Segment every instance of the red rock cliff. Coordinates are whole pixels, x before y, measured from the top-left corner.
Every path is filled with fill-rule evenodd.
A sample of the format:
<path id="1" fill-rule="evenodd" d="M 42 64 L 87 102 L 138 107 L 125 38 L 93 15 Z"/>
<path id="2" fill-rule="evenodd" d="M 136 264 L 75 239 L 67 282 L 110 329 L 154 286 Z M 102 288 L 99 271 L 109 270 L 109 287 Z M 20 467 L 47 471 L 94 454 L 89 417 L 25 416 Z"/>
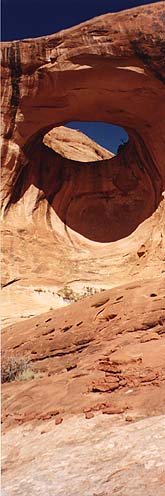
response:
<path id="1" fill-rule="evenodd" d="M 120 283 L 123 278 L 142 277 L 148 273 L 156 263 L 160 272 L 163 255 L 163 219 L 164 207 L 162 194 L 165 180 L 164 163 L 165 144 L 164 131 L 165 100 L 164 94 L 164 3 L 161 2 L 118 13 L 104 15 L 67 30 L 42 38 L 2 43 L 2 111 L 3 115 L 2 164 L 3 192 L 2 197 L 5 237 L 4 245 L 5 257 L 4 280 L 26 277 L 33 284 L 34 278 L 50 279 L 55 284 L 66 284 L 69 280 L 96 281 L 112 285 Z M 64 125 L 70 120 L 99 121 L 108 122 L 125 127 L 130 139 L 116 157 L 111 157 L 110 153 L 83 137 L 75 131 L 64 129 Z M 82 153 L 85 157 L 86 165 L 82 159 Z M 144 255 L 139 257 L 138 251 Z"/>

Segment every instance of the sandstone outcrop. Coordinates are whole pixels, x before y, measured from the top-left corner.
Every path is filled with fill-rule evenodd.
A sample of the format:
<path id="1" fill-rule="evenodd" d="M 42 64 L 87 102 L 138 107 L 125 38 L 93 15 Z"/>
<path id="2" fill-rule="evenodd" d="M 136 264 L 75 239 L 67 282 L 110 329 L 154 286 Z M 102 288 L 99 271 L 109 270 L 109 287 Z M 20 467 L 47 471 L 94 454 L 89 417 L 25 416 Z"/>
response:
<path id="1" fill-rule="evenodd" d="M 4 384 L 2 389 L 3 411 L 2 419 L 4 456 L 3 463 L 3 486 L 9 495 L 28 495 L 28 491 L 42 494 L 49 489 L 50 496 L 75 496 L 78 483 L 80 496 L 109 495 L 132 496 L 136 488 L 136 495 L 163 496 L 164 483 L 163 438 L 165 387 L 164 347 L 165 325 L 164 281 L 159 278 L 144 283 L 125 285 L 88 298 L 58 310 L 46 313 L 22 323 L 17 323 L 2 330 L 2 345 L 7 357 L 27 359 L 35 375 L 33 380 L 19 381 Z"/>
<path id="2" fill-rule="evenodd" d="M 164 336 L 165 330 L 164 277 L 137 284 L 124 285 L 87 298 L 64 308 L 49 312 L 24 322 L 17 323 L 2 330 L 2 348 L 5 352 L 6 357 L 22 358 L 27 359 L 33 371 L 42 375 L 34 381 L 4 384 L 4 403 L 5 407 L 4 420 L 6 426 L 44 418 L 47 414 L 53 417 L 65 411 L 65 416 L 70 413 L 74 414 L 81 413 L 86 409 L 92 411 L 99 410 L 105 413 L 114 413 L 115 409 L 130 410 L 145 416 L 150 415 L 161 414 L 164 407 L 164 381 L 165 377 L 164 358 Z"/>
<path id="3" fill-rule="evenodd" d="M 128 11 L 104 15 L 62 32 L 41 38 L 2 43 L 2 253 L 3 257 L 2 296 L 4 305 L 2 339 L 2 361 L 4 373 L 9 374 L 8 364 L 15 368 L 19 363 L 29 364 L 25 375 L 2 385 L 3 409 L 2 419 L 4 448 L 2 494 L 12 496 L 36 494 L 55 496 L 135 496 L 164 496 L 163 454 L 164 368 L 165 297 L 164 292 L 164 223 L 165 203 L 164 194 L 165 176 L 164 159 L 165 149 L 164 126 L 165 101 L 164 94 L 164 3 L 160 2 Z M 64 127 L 71 120 L 91 120 L 108 122 L 124 126 L 130 139 L 115 156 L 80 133 Z M 82 293 L 94 295 L 68 305 L 69 301 L 77 300 Z"/>
<path id="4" fill-rule="evenodd" d="M 51 291 L 52 285 L 56 288 L 76 279 L 81 283 L 98 281 L 98 285 L 109 287 L 135 278 L 148 276 L 155 266 L 161 274 L 164 214 L 164 203 L 162 193 L 164 189 L 164 114 L 165 110 L 164 87 L 164 57 L 163 53 L 164 25 L 164 3 L 160 2 L 128 11 L 105 15 L 59 33 L 42 38 L 2 43 L 2 107 L 3 117 L 2 164 L 3 188 L 2 199 L 4 218 L 4 257 L 3 284 L 20 279 L 3 292 L 8 303 L 14 301 L 16 318 L 36 314 L 38 304 L 34 290 L 38 280 L 40 286 Z M 80 138 L 80 134 L 62 127 L 70 120 L 94 120 L 114 123 L 125 128 L 129 136 L 129 141 L 117 156 L 111 158 L 110 154 L 86 139 L 80 152 L 74 152 Z M 42 303 L 43 310 L 48 310 L 53 303 L 47 292 L 47 298 Z M 8 312 L 4 310 L 4 323 L 10 323 Z M 82 159 L 83 151 L 87 161 L 85 165 Z M 143 245 L 143 257 L 138 256 Z M 24 305 L 20 300 L 24 292 Z"/>

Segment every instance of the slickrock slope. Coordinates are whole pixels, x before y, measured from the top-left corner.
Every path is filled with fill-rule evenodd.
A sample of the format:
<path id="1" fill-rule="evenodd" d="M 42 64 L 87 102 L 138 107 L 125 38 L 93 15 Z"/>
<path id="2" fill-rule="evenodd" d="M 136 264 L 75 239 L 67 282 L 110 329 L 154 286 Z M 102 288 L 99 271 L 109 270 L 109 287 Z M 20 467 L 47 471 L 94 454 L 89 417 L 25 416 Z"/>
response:
<path id="1" fill-rule="evenodd" d="M 150 277 L 154 270 L 161 274 L 163 256 L 164 203 L 162 193 L 164 189 L 164 160 L 165 150 L 164 115 L 165 109 L 164 86 L 164 2 L 119 13 L 104 15 L 62 32 L 42 38 L 2 43 L 2 105 L 3 121 L 2 158 L 3 186 L 2 199 L 4 220 L 3 227 L 3 296 L 11 313 L 5 306 L 3 315 L 4 325 L 16 320 L 45 311 L 60 304 L 57 297 L 53 299 L 53 293 L 62 286 L 78 282 L 80 286 L 112 287 L 132 279 Z M 129 140 L 117 156 L 111 158 L 110 154 L 84 137 L 78 151 L 80 134 L 62 127 L 70 120 L 98 120 L 123 126 L 128 132 Z M 47 293 L 39 299 L 35 290 L 41 288 Z"/>
<path id="2" fill-rule="evenodd" d="M 43 314 L 28 321 L 5 328 L 2 334 L 2 343 L 7 357 L 28 358 L 32 369 L 35 373 L 40 372 L 40 378 L 27 381 L 18 381 L 3 385 L 3 443 L 4 447 L 3 474 L 3 486 L 9 495 L 43 494 L 45 489 L 50 496 L 74 496 L 78 493 L 82 496 L 120 495 L 153 496 L 156 492 L 159 496 L 163 496 L 164 480 L 164 466 L 163 455 L 164 443 L 163 428 L 164 422 L 163 418 L 165 395 L 165 338 L 165 304 L 164 281 L 160 278 L 142 284 L 138 283 L 106 291 L 61 309 Z"/>
<path id="3" fill-rule="evenodd" d="M 71 157 L 72 159 L 72 165 L 77 165 L 73 162 L 93 162 L 99 160 L 111 159 L 114 155 L 110 152 L 96 143 L 78 130 L 74 130 L 67 128 L 63 126 L 58 126 L 60 127 L 55 128 L 45 135 L 43 141 L 45 145 L 56 152 L 64 158 L 68 158 L 71 166 Z"/>
<path id="4" fill-rule="evenodd" d="M 54 421 L 47 421 L 45 428 L 39 427 L 33 428 L 28 425 L 26 429 L 21 426 L 6 434 L 7 450 L 3 478 L 6 482 L 5 486 L 6 492 L 2 490 L 2 496 L 8 494 L 12 496 L 44 495 L 55 496 L 102 496 L 130 496 L 155 495 L 164 496 L 164 465 L 163 461 L 164 451 L 164 440 L 162 434 L 165 426 L 164 420 L 161 416 L 144 419 L 129 425 L 129 422 L 124 424 L 121 420 L 99 415 L 88 421 L 81 417 L 77 416 L 55 427 Z"/>
<path id="5" fill-rule="evenodd" d="M 146 415 L 151 414 L 161 413 L 164 403 L 164 388 L 165 370 L 164 366 L 165 348 L 164 336 L 165 328 L 165 296 L 164 287 L 165 279 L 158 278 L 146 282 L 126 285 L 103 292 L 70 305 L 64 308 L 48 312 L 32 319 L 9 326 L 2 330 L 2 346 L 6 357 L 27 358 L 33 370 L 40 373 L 44 376 L 39 380 L 4 384 L 4 419 L 7 426 L 14 423 L 26 422 L 31 419 L 41 419 L 50 415 L 54 416 L 56 412 L 75 413 L 82 412 L 84 408 L 100 404 L 101 411 L 105 409 L 102 405 L 108 401 L 110 409 L 115 403 L 125 410 L 130 407 L 134 410 L 139 409 Z M 124 394 L 130 389 L 130 394 Z"/>

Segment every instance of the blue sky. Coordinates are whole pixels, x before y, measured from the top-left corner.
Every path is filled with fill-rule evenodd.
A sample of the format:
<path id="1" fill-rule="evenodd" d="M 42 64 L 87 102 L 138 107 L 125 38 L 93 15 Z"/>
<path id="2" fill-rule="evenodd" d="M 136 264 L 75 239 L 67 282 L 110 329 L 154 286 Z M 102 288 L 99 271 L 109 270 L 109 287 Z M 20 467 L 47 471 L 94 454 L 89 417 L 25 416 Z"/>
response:
<path id="1" fill-rule="evenodd" d="M 66 28 L 80 23 L 95 16 L 110 12 L 113 12 L 151 3 L 156 3 L 155 1 L 145 0 L 1 0 L 2 12 L 2 40 L 14 40 L 22 38 L 35 37 L 53 33 Z"/>
<path id="2" fill-rule="evenodd" d="M 126 132 L 123 128 L 109 124 L 100 122 L 73 122 L 71 123 L 67 126 L 73 129 L 78 129 L 87 135 L 98 143 L 105 148 L 111 151 L 116 154 L 118 146 L 121 142 L 121 140 L 127 141 L 128 140 L 128 136 Z"/>
<path id="3" fill-rule="evenodd" d="M 152 2 L 149 0 L 1 0 L 2 18 L 1 38 L 3 41 L 16 40 L 24 38 L 41 36 L 54 33 L 80 23 L 91 18 L 105 13 L 128 9 L 141 5 L 152 3 L 157 3 L 158 0 Z M 115 153 L 120 142 L 127 139 L 125 131 L 121 128 L 103 123 L 89 123 L 81 122 L 69 124 L 69 127 L 79 129 L 100 144 Z"/>

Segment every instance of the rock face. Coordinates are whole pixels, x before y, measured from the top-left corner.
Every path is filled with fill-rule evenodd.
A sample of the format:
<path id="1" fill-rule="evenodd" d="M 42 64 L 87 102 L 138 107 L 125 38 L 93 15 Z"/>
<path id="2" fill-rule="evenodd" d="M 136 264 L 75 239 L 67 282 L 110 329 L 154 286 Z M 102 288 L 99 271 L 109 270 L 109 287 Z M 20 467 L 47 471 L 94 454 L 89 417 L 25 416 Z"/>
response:
<path id="1" fill-rule="evenodd" d="M 164 402 L 164 381 L 165 377 L 164 358 L 165 311 L 164 304 L 164 280 L 160 278 L 137 284 L 126 285 L 100 293 L 58 310 L 52 310 L 35 318 L 6 327 L 2 332 L 2 347 L 7 357 L 23 358 L 28 360 L 33 371 L 42 375 L 41 380 L 4 384 L 5 410 L 3 419 L 6 426 L 43 418 L 48 415 L 54 416 L 58 413 L 74 414 L 90 410 L 94 411 L 98 409 L 104 413 L 114 413 L 116 408 L 118 413 L 129 409 L 144 415 L 162 413 Z"/>
<path id="2" fill-rule="evenodd" d="M 164 59 L 163 55 L 164 19 L 164 4 L 162 2 L 119 13 L 104 15 L 65 31 L 42 38 L 2 43 L 2 108 L 3 116 L 2 163 L 3 189 L 2 198 L 4 221 L 4 285 L 16 278 L 14 293 L 18 295 L 14 302 L 14 307 L 17 317 L 35 314 L 37 310 L 35 294 L 36 280 L 51 290 L 52 285 L 56 288 L 76 279 L 92 284 L 97 280 L 99 284 L 111 287 L 122 282 L 123 278 L 129 282 L 132 277 L 147 276 L 155 264 L 161 271 L 162 247 L 162 238 L 164 206 L 162 194 L 164 187 L 164 164 L 165 142 L 163 125 L 164 113 Z M 115 158 L 110 153 L 83 137 L 81 146 L 76 147 L 80 141 L 80 134 L 61 126 L 72 120 L 92 120 L 108 122 L 125 127 L 129 136 L 129 141 Z M 4 290 L 6 302 L 13 300 L 13 287 Z M 52 296 L 42 303 L 43 309 L 48 310 L 52 302 Z M 144 255 L 141 260 L 137 254 L 143 244 Z M 10 323 L 6 308 L 4 314 L 4 323 Z M 21 302 L 21 295 L 24 290 L 24 306 Z"/>
<path id="3" fill-rule="evenodd" d="M 28 496 L 29 492 L 35 495 L 64 496 L 75 496 L 76 492 L 81 496 L 124 496 L 125 492 L 130 496 L 155 495 L 164 496 L 164 467 L 163 463 L 164 445 L 162 434 L 164 427 L 164 420 L 161 416 L 142 420 L 132 424 L 123 425 L 122 420 L 117 420 L 114 426 L 114 419 L 98 416 L 88 421 L 76 416 L 57 426 L 51 421 L 47 422 L 44 429 L 40 427 L 32 428 L 28 425 L 26 430 L 21 427 L 17 428 L 15 432 L 11 431 L 6 434 L 6 441 L 7 445 L 4 468 L 3 481 L 7 492 L 2 492 L 2 496 L 8 494 L 12 496 Z M 89 430 L 91 442 L 89 444 Z M 65 442 L 68 448 L 66 451 Z"/>
<path id="4" fill-rule="evenodd" d="M 52 496 L 74 496 L 78 493 L 82 496 L 143 496 L 163 496 L 163 443 L 162 438 L 164 403 L 164 341 L 165 319 L 164 290 L 164 186 L 165 182 L 164 161 L 165 148 L 164 119 L 165 106 L 164 89 L 164 2 L 127 11 L 102 16 L 65 31 L 38 39 L 2 43 L 2 201 L 3 263 L 2 296 L 4 300 L 2 341 L 3 365 L 8 374 L 8 364 L 29 363 L 29 376 L 3 385 L 3 433 L 4 453 L 3 496 L 48 494 Z M 65 124 L 72 120 L 104 121 L 123 126 L 129 135 L 129 140 L 115 156 L 78 132 L 65 128 Z M 55 309 L 84 292 L 89 294 L 101 289 L 107 290 L 60 309 Z"/>
<path id="5" fill-rule="evenodd" d="M 35 375 L 34 380 L 20 381 L 3 384 L 2 392 L 3 408 L 3 487 L 9 496 L 28 495 L 31 491 L 34 495 L 47 493 L 51 496 L 75 496 L 78 487 L 80 496 L 142 495 L 154 496 L 157 491 L 158 496 L 163 496 L 164 486 L 163 434 L 165 390 L 164 386 L 165 372 L 164 363 L 165 333 L 164 282 L 161 278 L 138 284 L 132 284 L 106 291 L 66 307 L 5 328 L 2 332 L 2 346 L 7 357 L 12 356 L 15 360 L 28 358 Z"/>
<path id="6" fill-rule="evenodd" d="M 60 127 L 55 128 L 45 135 L 43 141 L 44 144 L 59 155 L 65 158 L 69 159 L 69 163 L 76 166 L 75 162 L 85 163 L 92 162 L 107 160 L 115 156 L 110 152 L 100 146 L 81 132 L 70 129 L 63 126 L 58 126 Z M 44 149 L 46 154 L 49 151 Z M 83 166 L 81 170 L 84 170 Z M 72 156 L 72 161 L 70 160 Z M 93 163 L 90 165 L 93 166 Z M 54 159 L 54 153 L 53 156 Z"/>

